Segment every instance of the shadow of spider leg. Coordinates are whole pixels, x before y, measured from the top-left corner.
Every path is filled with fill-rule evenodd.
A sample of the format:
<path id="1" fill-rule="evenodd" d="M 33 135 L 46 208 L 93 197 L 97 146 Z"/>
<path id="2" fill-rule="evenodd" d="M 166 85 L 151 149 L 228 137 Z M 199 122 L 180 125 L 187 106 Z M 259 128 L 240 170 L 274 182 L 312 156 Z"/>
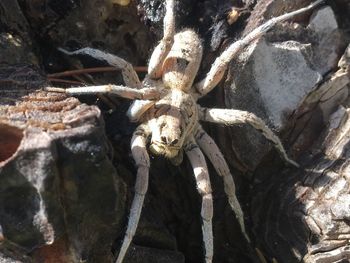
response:
<path id="1" fill-rule="evenodd" d="M 73 56 L 74 55 L 86 55 L 92 57 L 97 60 L 106 62 L 109 65 L 121 70 L 124 82 L 126 86 L 133 88 L 140 89 L 142 85 L 136 72 L 131 64 L 125 60 L 115 55 L 108 53 L 102 51 L 97 49 L 87 47 L 85 48 L 79 49 L 75 51 L 68 51 L 62 48 L 57 48 L 62 52 L 67 55 Z"/>

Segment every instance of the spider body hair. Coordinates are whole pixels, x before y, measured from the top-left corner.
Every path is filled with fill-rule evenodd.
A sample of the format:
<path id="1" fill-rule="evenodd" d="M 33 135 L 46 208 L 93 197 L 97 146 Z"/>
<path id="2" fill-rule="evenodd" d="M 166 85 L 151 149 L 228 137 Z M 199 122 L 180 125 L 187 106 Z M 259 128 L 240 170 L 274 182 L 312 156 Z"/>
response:
<path id="1" fill-rule="evenodd" d="M 229 167 L 223 155 L 214 141 L 204 130 L 200 125 L 200 121 L 226 125 L 247 124 L 260 131 L 267 139 L 271 141 L 287 163 L 298 167 L 298 164 L 289 158 L 280 140 L 266 125 L 263 120 L 252 113 L 235 109 L 202 108 L 197 102 L 199 98 L 209 93 L 222 79 L 231 60 L 250 43 L 263 35 L 277 23 L 282 22 L 297 15 L 311 10 L 324 1 L 318 0 L 308 6 L 271 19 L 255 29 L 243 38 L 231 44 L 213 63 L 208 73 L 198 82 L 194 83 L 202 58 L 203 47 L 200 38 L 192 29 L 185 29 L 176 34 L 175 29 L 175 19 L 174 10 L 175 0 L 165 0 L 166 11 L 164 19 L 164 35 L 152 53 L 148 67 L 148 74 L 141 83 L 131 64 L 119 57 L 94 49 L 86 48 L 71 52 L 61 49 L 61 51 L 69 55 L 86 54 L 105 61 L 111 65 L 121 69 L 126 86 L 108 85 L 72 88 L 65 89 L 51 88 L 54 92 L 60 91 L 69 94 L 80 94 L 103 93 L 113 94 L 134 100 L 127 113 L 131 121 L 140 123 L 131 140 L 131 150 L 137 169 L 135 188 L 135 194 L 131 207 L 127 229 L 116 263 L 122 262 L 136 232 L 148 186 L 150 161 L 148 149 L 155 154 L 165 156 L 178 165 L 181 161 L 184 152 L 192 165 L 198 192 L 202 198 L 202 207 L 201 211 L 203 240 L 205 252 L 205 263 L 212 263 L 214 249 L 212 223 L 213 211 L 213 200 L 208 169 L 204 155 L 211 161 L 218 175 L 222 177 L 224 184 L 224 190 L 244 236 L 249 243 L 250 240 L 245 230 L 244 215 L 235 193 L 236 189 Z"/>

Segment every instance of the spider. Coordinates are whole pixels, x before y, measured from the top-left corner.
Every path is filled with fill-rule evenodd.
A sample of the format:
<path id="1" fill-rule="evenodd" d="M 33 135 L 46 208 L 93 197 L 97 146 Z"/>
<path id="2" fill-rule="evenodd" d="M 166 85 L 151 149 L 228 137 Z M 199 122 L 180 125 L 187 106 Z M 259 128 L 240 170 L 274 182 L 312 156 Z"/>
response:
<path id="1" fill-rule="evenodd" d="M 276 24 L 299 14 L 310 10 L 324 1 L 319 0 L 303 8 L 271 19 L 228 47 L 215 61 L 210 70 L 203 79 L 196 83 L 194 81 L 202 59 L 202 44 L 198 35 L 192 29 L 185 29 L 177 33 L 175 31 L 174 0 L 165 0 L 164 36 L 152 53 L 148 67 L 148 73 L 142 83 L 139 79 L 131 64 L 119 57 L 91 48 L 85 48 L 71 52 L 59 49 L 69 55 L 85 54 L 104 61 L 122 70 L 123 78 L 126 86 L 108 85 L 70 88 L 66 89 L 56 88 L 48 88 L 49 91 L 65 92 L 72 95 L 101 93 L 114 94 L 134 100 L 127 113 L 131 121 L 140 123 L 133 134 L 131 141 L 131 151 L 137 167 L 137 173 L 135 187 L 135 194 L 131 207 L 127 228 L 116 263 L 122 262 L 136 231 L 148 185 L 150 162 L 147 147 L 153 154 L 167 156 L 174 164 L 181 164 L 185 152 L 193 168 L 197 189 L 202 198 L 202 206 L 201 210 L 203 239 L 205 251 L 205 262 L 212 262 L 213 252 L 213 233 L 212 228 L 213 206 L 212 193 L 208 170 L 204 154 L 208 157 L 217 172 L 223 179 L 225 192 L 231 207 L 247 240 L 250 241 L 245 230 L 243 213 L 235 193 L 235 185 L 228 166 L 222 154 L 212 138 L 202 128 L 199 121 L 210 122 L 227 125 L 247 123 L 263 133 L 265 137 L 273 143 L 285 161 L 293 165 L 298 166 L 293 160 L 289 159 L 279 139 L 265 124 L 260 118 L 249 112 L 233 109 L 204 108 L 197 104 L 197 100 L 212 90 L 222 79 L 229 63 L 235 55 L 252 41 L 259 38 Z"/>

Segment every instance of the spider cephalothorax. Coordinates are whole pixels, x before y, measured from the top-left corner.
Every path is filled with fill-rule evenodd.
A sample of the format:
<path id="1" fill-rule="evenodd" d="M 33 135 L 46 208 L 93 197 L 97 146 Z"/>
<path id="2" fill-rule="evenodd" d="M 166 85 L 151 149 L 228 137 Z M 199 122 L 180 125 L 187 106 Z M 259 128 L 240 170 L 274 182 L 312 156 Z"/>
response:
<path id="1" fill-rule="evenodd" d="M 206 262 L 212 262 L 213 252 L 213 238 L 212 227 L 213 205 L 209 174 L 203 152 L 212 163 L 217 172 L 223 179 L 225 192 L 229 203 L 236 216 L 245 237 L 249 240 L 245 230 L 243 213 L 235 194 L 235 185 L 227 164 L 222 154 L 212 138 L 202 128 L 199 121 L 210 122 L 228 125 L 246 123 L 261 131 L 263 135 L 273 143 L 286 162 L 297 165 L 294 161 L 289 159 L 279 139 L 264 123 L 261 119 L 249 112 L 232 109 L 215 109 L 204 108 L 197 104 L 197 100 L 208 93 L 220 82 L 229 63 L 235 55 L 251 42 L 259 37 L 277 23 L 309 10 L 320 4 L 322 0 L 317 1 L 309 6 L 269 20 L 238 41 L 230 45 L 214 62 L 210 70 L 204 78 L 195 84 L 194 81 L 202 59 L 202 47 L 200 39 L 194 31 L 187 29 L 175 34 L 174 7 L 174 0 L 166 0 L 166 14 L 164 18 L 164 36 L 153 52 L 148 67 L 148 74 L 141 83 L 131 64 L 120 58 L 95 49 L 87 48 L 81 49 L 74 52 L 62 51 L 68 54 L 86 54 L 107 62 L 112 65 L 121 69 L 126 86 L 109 85 L 71 88 L 67 89 L 48 88 L 48 90 L 65 92 L 70 94 L 110 93 L 134 100 L 127 113 L 131 121 L 140 123 L 131 140 L 131 151 L 137 167 L 137 174 L 135 188 L 135 195 L 132 205 L 127 229 L 118 258 L 116 263 L 121 263 L 136 231 L 148 185 L 148 179 L 150 163 L 147 147 L 155 154 L 162 155 L 172 160 L 177 164 L 182 161 L 182 153 L 186 154 L 193 168 L 198 191 L 202 197 L 202 228 Z"/>
<path id="2" fill-rule="evenodd" d="M 150 145 L 150 149 L 154 154 L 163 155 L 168 158 L 175 158 L 183 148 L 183 146 L 188 137 L 192 135 L 197 126 L 198 120 L 198 110 L 195 101 L 191 95 L 177 89 L 169 89 L 167 95 L 152 106 L 145 117 L 152 131 Z"/>

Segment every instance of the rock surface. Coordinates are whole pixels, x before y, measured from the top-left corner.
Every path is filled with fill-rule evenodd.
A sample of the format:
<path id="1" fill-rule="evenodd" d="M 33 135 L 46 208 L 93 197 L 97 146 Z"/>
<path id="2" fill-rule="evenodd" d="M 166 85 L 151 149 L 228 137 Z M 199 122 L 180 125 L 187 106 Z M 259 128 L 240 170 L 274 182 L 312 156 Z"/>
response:
<path id="1" fill-rule="evenodd" d="M 280 25 L 247 49 L 234 60 L 231 64 L 229 77 L 225 84 L 225 104 L 230 107 L 251 111 L 263 118 L 279 132 L 284 128 L 289 116 L 298 106 L 305 96 L 321 82 L 324 74 L 335 68 L 341 55 L 340 51 L 345 47 L 341 39 L 339 28 L 335 19 L 335 15 L 330 7 L 323 7 L 312 14 L 309 25 L 305 27 L 295 24 L 281 26 Z M 241 154 L 238 159 L 250 170 L 255 168 L 266 154 L 269 148 L 264 147 L 265 143 L 257 137 L 255 132 L 248 129 L 240 129 L 234 128 L 235 138 L 233 145 Z M 273 8 L 278 9 L 278 4 L 265 11 L 277 15 Z M 249 153 L 256 152 L 253 158 Z M 242 145 L 241 140 L 247 142 Z"/>

